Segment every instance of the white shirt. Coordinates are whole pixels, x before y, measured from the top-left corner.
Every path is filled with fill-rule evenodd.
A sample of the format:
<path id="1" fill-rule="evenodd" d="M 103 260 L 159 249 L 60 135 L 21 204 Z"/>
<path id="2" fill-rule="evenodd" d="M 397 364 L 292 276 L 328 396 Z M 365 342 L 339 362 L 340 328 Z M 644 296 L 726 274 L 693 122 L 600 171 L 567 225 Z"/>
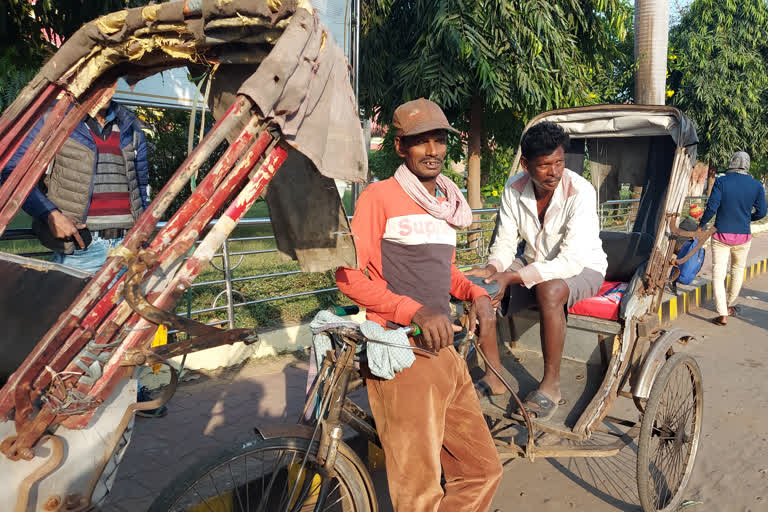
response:
<path id="1" fill-rule="evenodd" d="M 533 183 L 527 172 L 509 177 L 503 192 L 499 217 L 499 230 L 488 261 L 499 271 L 507 269 L 515 259 L 519 237 L 526 241 L 524 256 L 528 264 L 519 271 L 524 285 L 530 288 L 541 282 L 557 279 L 565 279 L 581 273 L 587 267 L 605 276 L 607 261 L 599 235 L 599 223 L 596 192 L 591 183 L 569 169 L 565 169 L 545 214 L 543 226 L 539 221 Z"/>

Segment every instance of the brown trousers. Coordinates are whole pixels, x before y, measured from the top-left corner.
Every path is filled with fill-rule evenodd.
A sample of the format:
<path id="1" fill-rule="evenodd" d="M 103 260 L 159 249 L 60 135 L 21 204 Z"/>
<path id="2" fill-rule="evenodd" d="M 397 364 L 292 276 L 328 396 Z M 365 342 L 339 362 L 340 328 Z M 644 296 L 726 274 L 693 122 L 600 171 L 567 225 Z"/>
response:
<path id="1" fill-rule="evenodd" d="M 391 381 L 370 377 L 367 381 L 369 401 L 385 453 L 389 490 L 395 512 L 486 512 L 502 477 L 502 468 L 491 435 L 480 409 L 477 397 L 465 362 L 451 346 L 440 351 L 438 356 L 417 355 L 411 367 L 399 373 Z M 441 465 L 445 476 L 445 486 L 441 488 Z"/>

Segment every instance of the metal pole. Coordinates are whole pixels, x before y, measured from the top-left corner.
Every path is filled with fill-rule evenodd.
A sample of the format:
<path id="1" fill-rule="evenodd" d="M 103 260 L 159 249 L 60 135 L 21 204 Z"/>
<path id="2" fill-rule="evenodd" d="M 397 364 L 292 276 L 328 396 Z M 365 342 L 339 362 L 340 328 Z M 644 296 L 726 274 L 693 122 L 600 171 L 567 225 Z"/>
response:
<path id="1" fill-rule="evenodd" d="M 361 0 L 350 0 L 354 2 L 354 19 L 353 42 L 353 82 L 355 97 L 358 107 L 358 115 L 359 113 L 359 65 L 360 57 L 359 53 L 360 29 L 360 4 Z M 359 183 L 353 183 L 352 188 L 351 209 L 353 214 L 355 209 L 357 200 L 361 191 L 361 187 Z M 366 147 L 367 152 L 370 147 Z"/>
<path id="2" fill-rule="evenodd" d="M 223 245 L 223 249 L 222 254 L 225 282 L 227 301 L 227 315 L 230 330 L 235 328 L 234 313 L 234 306 L 232 292 L 231 272 L 228 246 L 229 240 L 225 238 Z"/>

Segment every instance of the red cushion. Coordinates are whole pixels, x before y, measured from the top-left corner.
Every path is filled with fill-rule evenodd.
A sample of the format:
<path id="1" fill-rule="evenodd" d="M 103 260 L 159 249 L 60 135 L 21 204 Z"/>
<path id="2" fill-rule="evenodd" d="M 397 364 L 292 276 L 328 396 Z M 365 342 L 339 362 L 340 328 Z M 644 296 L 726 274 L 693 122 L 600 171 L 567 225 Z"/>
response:
<path id="1" fill-rule="evenodd" d="M 569 310 L 570 313 L 612 320 L 618 320 L 619 310 L 620 303 L 629 283 L 605 281 L 596 296 L 583 300 L 573 305 Z"/>

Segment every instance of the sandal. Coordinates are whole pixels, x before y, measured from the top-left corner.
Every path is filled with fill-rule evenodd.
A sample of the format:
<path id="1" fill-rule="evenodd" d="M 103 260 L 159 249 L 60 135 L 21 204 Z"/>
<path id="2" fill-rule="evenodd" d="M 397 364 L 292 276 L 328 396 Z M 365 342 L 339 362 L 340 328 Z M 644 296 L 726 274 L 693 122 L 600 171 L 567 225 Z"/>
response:
<path id="1" fill-rule="evenodd" d="M 483 379 L 474 383 L 475 390 L 478 396 L 478 400 L 481 402 L 486 402 L 498 408 L 506 411 L 512 398 L 510 393 L 505 389 L 503 393 L 493 394 L 493 393 L 490 387 Z"/>
<path id="2" fill-rule="evenodd" d="M 722 320 L 727 317 L 721 316 L 717 316 L 711 320 L 712 323 L 719 326 L 725 326 L 727 325 L 727 321 Z"/>
<path id="3" fill-rule="evenodd" d="M 483 400 L 485 398 L 492 398 L 492 397 L 504 395 L 506 391 L 501 393 L 493 393 L 492 388 L 482 379 L 474 383 L 474 387 L 477 394 L 479 400 Z"/>
<path id="4" fill-rule="evenodd" d="M 525 408 L 528 413 L 537 419 L 545 421 L 550 419 L 554 414 L 558 407 L 558 403 L 553 401 L 537 389 L 528 394 L 524 403 Z"/>

